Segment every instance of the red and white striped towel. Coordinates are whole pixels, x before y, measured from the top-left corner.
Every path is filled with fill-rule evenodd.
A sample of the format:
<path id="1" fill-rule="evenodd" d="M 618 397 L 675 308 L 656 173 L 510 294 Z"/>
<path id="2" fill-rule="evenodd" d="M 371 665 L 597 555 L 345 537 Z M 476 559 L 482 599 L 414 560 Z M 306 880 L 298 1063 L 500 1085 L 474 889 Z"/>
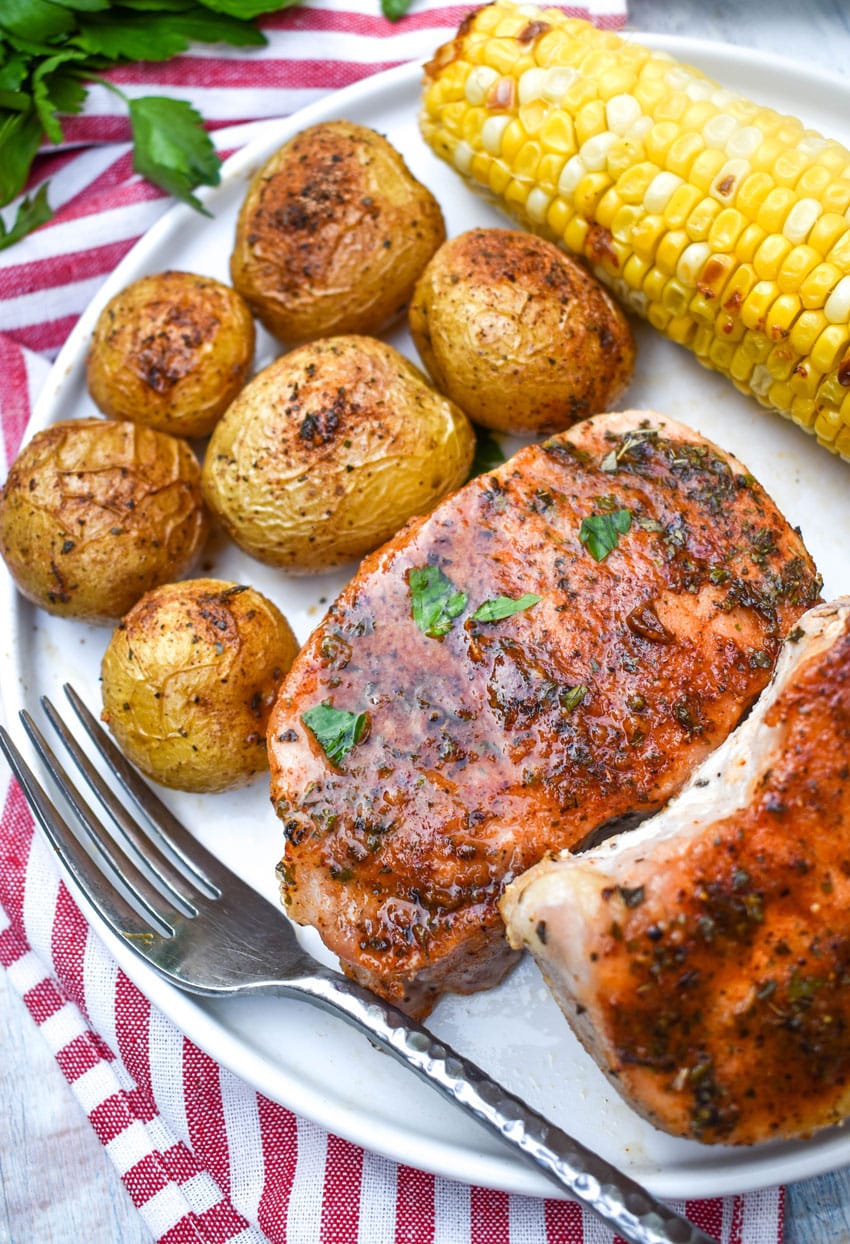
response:
<path id="1" fill-rule="evenodd" d="M 327 1133 L 263 1097 L 194 1046 L 129 981 L 70 899 L 15 784 L 6 791 L 0 823 L 0 960 L 45 1038 L 155 1239 L 163 1244 L 238 1241 L 242 1244 L 559 1244 L 611 1244 L 616 1237 L 573 1203 L 524 1197 L 464 1185 L 391 1162 Z M 84 113 L 66 125 L 67 147 L 41 155 L 32 187 L 49 175 L 55 220 L 0 257 L 0 422 L 6 464 L 14 457 L 47 367 L 104 278 L 171 202 L 132 174 L 128 124 L 113 94 L 94 87 Z M 466 8 L 416 0 L 411 15 L 394 26 L 380 17 L 377 0 L 323 0 L 264 20 L 269 46 L 251 51 L 197 49 L 164 65 L 134 66 L 111 75 L 127 94 L 163 93 L 188 99 L 207 119 L 222 152 L 242 145 L 245 121 L 289 114 L 323 94 L 394 64 L 425 55 L 458 23 Z M 782 1192 L 775 1190 L 681 1205 L 690 1218 L 725 1244 L 779 1244 L 782 1238 Z M 592 0 L 573 10 L 611 29 L 624 25 L 626 0 Z"/>

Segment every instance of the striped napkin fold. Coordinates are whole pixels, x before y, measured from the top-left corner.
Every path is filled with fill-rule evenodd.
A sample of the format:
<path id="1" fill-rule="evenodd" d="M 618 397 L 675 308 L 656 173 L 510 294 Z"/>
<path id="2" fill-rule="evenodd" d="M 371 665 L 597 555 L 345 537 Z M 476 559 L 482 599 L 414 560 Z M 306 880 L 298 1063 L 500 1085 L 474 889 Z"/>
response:
<path id="1" fill-rule="evenodd" d="M 6 788 L 0 826 L 0 959 L 158 1244 L 226 1244 L 564 1244 L 616 1244 L 617 1237 L 574 1202 L 538 1199 L 468 1186 L 396 1163 L 333 1135 L 253 1090 L 188 1040 L 128 979 L 74 904 L 14 782 Z M 49 176 L 55 219 L 0 257 L 0 428 L 6 465 L 17 453 L 34 401 L 58 350 L 107 275 L 172 202 L 132 173 L 128 123 L 122 106 L 108 89 L 93 87 L 84 112 L 65 124 L 65 146 L 39 155 L 30 191 Z M 268 46 L 251 50 L 198 48 L 165 64 L 132 66 L 110 74 L 126 95 L 166 94 L 189 101 L 204 115 L 220 152 L 235 151 L 245 141 L 247 122 L 290 114 L 314 100 L 382 69 L 426 55 L 456 27 L 468 8 L 415 0 L 412 13 L 394 26 L 380 16 L 377 0 L 322 0 L 263 19 Z M 677 1207 L 722 1244 L 782 1244 L 783 1190 L 773 1189 L 746 1195 L 682 1203 Z M 626 22 L 625 0 L 590 0 L 570 11 L 613 30 Z"/>

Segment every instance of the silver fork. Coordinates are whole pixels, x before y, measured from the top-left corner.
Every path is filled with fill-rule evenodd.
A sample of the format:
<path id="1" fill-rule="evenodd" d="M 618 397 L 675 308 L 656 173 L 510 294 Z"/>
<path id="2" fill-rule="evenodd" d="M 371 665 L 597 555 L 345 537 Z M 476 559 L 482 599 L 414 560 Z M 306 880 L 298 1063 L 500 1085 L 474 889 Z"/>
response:
<path id="1" fill-rule="evenodd" d="M 46 696 L 41 701 L 46 717 L 113 822 L 110 833 L 77 790 L 28 712 L 20 712 L 21 720 L 42 761 L 82 827 L 95 854 L 85 851 L 55 803 L 49 798 L 6 730 L 0 727 L 0 744 L 33 812 L 64 867 L 109 929 L 171 984 L 192 993 L 214 997 L 266 993 L 299 998 L 341 1017 L 413 1071 L 541 1170 L 560 1188 L 592 1208 L 631 1244 L 716 1244 L 707 1235 L 649 1194 L 646 1190 L 547 1120 L 426 1029 L 360 985 L 316 962 L 300 945 L 282 912 L 255 892 L 195 840 L 129 764 L 70 686 L 64 689 L 82 725 L 116 779 L 146 817 L 144 825 L 134 817 L 102 776 Z"/>

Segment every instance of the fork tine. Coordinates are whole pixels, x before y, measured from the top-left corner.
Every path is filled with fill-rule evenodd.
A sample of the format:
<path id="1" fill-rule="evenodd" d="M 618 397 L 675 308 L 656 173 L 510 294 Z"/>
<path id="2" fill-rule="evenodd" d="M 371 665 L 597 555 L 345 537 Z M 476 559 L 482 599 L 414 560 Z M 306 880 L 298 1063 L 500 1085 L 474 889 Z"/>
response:
<path id="1" fill-rule="evenodd" d="M 155 881 L 181 909 L 191 916 L 197 914 L 194 895 L 186 893 L 187 885 L 198 878 L 195 872 L 189 877 L 174 866 L 167 855 L 160 849 L 154 837 L 134 818 L 109 787 L 77 741 L 48 697 L 42 696 L 41 701 L 44 712 L 87 782 L 128 842 L 133 852 L 138 854 L 138 861 L 143 872 L 150 872 Z M 202 888 L 207 897 L 209 887 L 206 883 Z"/>
<path id="2" fill-rule="evenodd" d="M 71 685 L 65 684 L 64 689 L 72 706 L 92 741 L 116 777 L 147 817 L 162 849 L 173 854 L 178 862 L 185 868 L 210 897 L 219 898 L 224 892 L 228 896 L 245 891 L 254 894 L 239 878 L 222 864 L 191 835 L 163 802 L 153 791 L 112 741 Z"/>
<path id="3" fill-rule="evenodd" d="M 180 917 L 178 912 L 163 902 L 164 895 L 155 888 L 109 833 L 100 820 L 89 807 L 50 748 L 34 721 L 24 709 L 18 715 L 52 778 L 57 784 L 75 813 L 80 824 L 109 874 L 124 886 L 149 917 L 162 927 L 166 935 L 172 934 L 178 925 Z"/>
<path id="4" fill-rule="evenodd" d="M 24 793 L 30 807 L 63 866 L 73 876 L 93 907 L 112 930 L 131 944 L 139 952 L 154 939 L 160 940 L 160 935 L 135 910 L 84 850 L 75 835 L 41 786 L 4 727 L 0 726 L 0 746 Z"/>

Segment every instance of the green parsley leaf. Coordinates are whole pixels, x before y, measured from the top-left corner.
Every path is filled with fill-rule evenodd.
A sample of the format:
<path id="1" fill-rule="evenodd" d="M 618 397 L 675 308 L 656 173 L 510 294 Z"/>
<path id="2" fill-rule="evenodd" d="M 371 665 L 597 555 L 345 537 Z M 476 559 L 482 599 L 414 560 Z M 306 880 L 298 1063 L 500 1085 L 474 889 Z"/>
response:
<path id="1" fill-rule="evenodd" d="M 536 605 L 541 600 L 540 596 L 532 593 L 528 593 L 516 599 L 500 596 L 486 601 L 476 609 L 472 616 L 473 620 L 488 622 L 497 622 Z"/>
<path id="2" fill-rule="evenodd" d="M 413 621 L 423 633 L 432 638 L 443 638 L 451 628 L 453 620 L 461 614 L 466 607 L 468 598 L 466 593 L 458 589 L 439 567 L 430 564 L 409 570 L 408 584 L 412 600 Z"/>
<path id="3" fill-rule="evenodd" d="M 41 122 L 35 110 L 24 112 L 11 113 L 4 116 L 0 115 L 0 206 L 7 204 L 23 190 L 32 162 L 40 146 L 42 133 Z"/>
<path id="4" fill-rule="evenodd" d="M 577 685 L 572 687 L 565 687 L 561 689 L 558 695 L 558 702 L 566 711 L 571 712 L 583 701 L 589 691 L 586 685 Z"/>
<path id="5" fill-rule="evenodd" d="M 632 518 L 631 513 L 628 509 L 619 509 L 612 512 L 593 515 L 582 520 L 579 533 L 579 539 L 596 561 L 601 562 L 618 544 L 620 535 L 626 533 L 630 530 Z"/>
<path id="6" fill-rule="evenodd" d="M 0 218 L 0 250 L 7 248 L 51 218 L 53 214 L 47 200 L 47 185 L 43 184 L 32 198 L 25 198 L 19 205 L 14 223 L 8 230 Z"/>
<path id="7" fill-rule="evenodd" d="M 4 0 L 0 9 L 0 29 L 27 40 L 38 42 L 46 42 L 68 34 L 74 29 L 75 20 L 73 14 L 67 9 L 46 0 Z"/>
<path id="8" fill-rule="evenodd" d="M 190 191 L 198 184 L 217 185 L 220 179 L 220 161 L 211 140 L 203 127 L 200 115 L 186 102 L 163 97 L 148 96 L 129 101 L 129 106 L 134 146 L 134 169 L 143 176 L 200 211 L 205 212 L 200 202 Z"/>
<path id="9" fill-rule="evenodd" d="M 475 451 L 470 470 L 470 478 L 489 472 L 505 462 L 506 457 L 498 440 L 489 429 L 475 428 Z"/>
<path id="10" fill-rule="evenodd" d="M 199 0 L 205 7 L 216 12 L 223 13 L 242 20 L 249 20 L 263 14 L 277 11 L 295 4 L 298 0 Z"/>
<path id="11" fill-rule="evenodd" d="M 381 10 L 384 16 L 392 21 L 396 21 L 406 14 L 410 7 L 411 0 L 381 0 Z"/>
<path id="12" fill-rule="evenodd" d="M 337 766 L 363 737 L 367 724 L 367 714 L 334 709 L 330 703 L 326 702 L 306 710 L 301 716 L 302 721 L 319 743 L 330 762 Z"/>

